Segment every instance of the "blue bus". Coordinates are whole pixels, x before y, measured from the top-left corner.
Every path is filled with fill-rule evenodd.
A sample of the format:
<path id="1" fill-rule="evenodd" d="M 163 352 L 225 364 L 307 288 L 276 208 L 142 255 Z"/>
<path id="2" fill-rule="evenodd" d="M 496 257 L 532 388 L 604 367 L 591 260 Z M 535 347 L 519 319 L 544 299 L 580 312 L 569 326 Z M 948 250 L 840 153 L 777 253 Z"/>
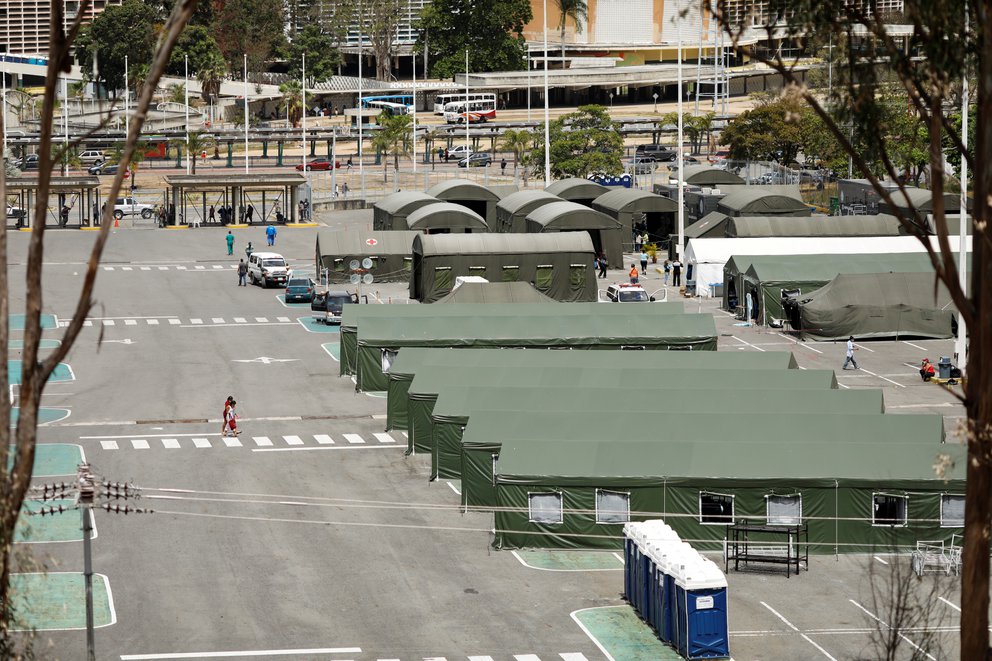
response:
<path id="1" fill-rule="evenodd" d="M 414 98 L 412 94 L 406 95 L 395 95 L 363 96 L 361 100 L 363 108 L 371 108 L 370 103 L 375 102 L 383 102 L 393 104 L 398 104 L 413 108 Z"/>

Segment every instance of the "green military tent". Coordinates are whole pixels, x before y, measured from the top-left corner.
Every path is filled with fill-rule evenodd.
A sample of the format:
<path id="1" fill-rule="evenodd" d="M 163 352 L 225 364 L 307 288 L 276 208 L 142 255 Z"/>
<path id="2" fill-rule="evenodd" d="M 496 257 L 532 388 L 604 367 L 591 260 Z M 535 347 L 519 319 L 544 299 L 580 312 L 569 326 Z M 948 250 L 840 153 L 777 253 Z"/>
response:
<path id="1" fill-rule="evenodd" d="M 675 370 L 724 369 L 795 369 L 797 364 L 791 352 L 653 352 L 649 353 L 631 352 L 622 353 L 550 351 L 536 349 L 508 351 L 503 349 L 462 349 L 457 352 L 442 348 L 409 348 L 403 350 L 392 364 L 389 376 L 386 429 L 409 429 L 408 419 L 407 395 L 411 382 L 418 373 L 442 372 L 453 369 L 486 373 L 494 368 L 533 367 L 553 368 L 582 366 L 591 368 L 616 366 L 625 368 L 646 367 Z"/>
<path id="2" fill-rule="evenodd" d="M 560 301 L 596 301 L 597 291 L 593 266 L 594 248 L 588 233 L 567 232 L 535 235 L 528 234 L 418 235 L 413 242 L 413 265 L 410 274 L 410 298 L 429 303 L 449 293 L 457 276 L 479 276 L 491 281 L 523 281 L 532 283 L 540 291 Z"/>
<path id="3" fill-rule="evenodd" d="M 845 339 L 850 336 L 858 338 L 952 338 L 955 310 L 945 287 L 941 283 L 935 295 L 934 287 L 936 279 L 934 272 L 903 273 L 840 274 L 824 286 L 796 300 L 795 314 L 788 314 L 791 325 L 805 336 L 821 340 Z"/>
<path id="4" fill-rule="evenodd" d="M 376 282 L 394 282 L 408 280 L 410 271 L 412 244 L 417 232 L 341 230 L 327 227 L 318 228 L 316 244 L 316 268 L 318 273 L 325 269 L 330 282 L 338 283 L 349 282 L 352 273 L 351 262 L 356 260 L 359 264 L 366 258 L 372 259 L 372 267 L 367 271 L 374 276 Z"/>
<path id="5" fill-rule="evenodd" d="M 491 231 L 506 233 L 523 233 L 527 232 L 526 223 L 526 216 L 539 207 L 552 202 L 561 201 L 562 198 L 542 190 L 528 189 L 513 193 L 503 198 L 497 203 L 496 212 L 496 225 Z"/>
<path id="6" fill-rule="evenodd" d="M 459 178 L 441 181 L 426 191 L 427 194 L 441 201 L 456 203 L 470 209 L 483 218 L 488 226 L 494 225 L 496 220 L 495 209 L 500 199 L 500 195 L 492 190 L 473 181 Z"/>
<path id="7" fill-rule="evenodd" d="M 793 216 L 744 216 L 729 218 L 724 230 L 726 237 L 844 237 L 867 236 L 899 236 L 906 233 L 898 219 L 894 216 L 884 214 L 874 215 L 818 216 L 801 217 Z"/>
<path id="8" fill-rule="evenodd" d="M 559 349 L 716 350 L 716 334 L 714 318 L 709 314 L 661 315 L 623 313 L 622 306 L 609 306 L 610 312 L 604 310 L 590 316 L 528 315 L 518 311 L 519 305 L 508 305 L 505 314 L 491 317 L 472 316 L 393 319 L 381 318 L 364 320 L 359 327 L 358 340 L 356 386 L 359 391 L 381 391 L 387 388 L 390 365 L 401 348 L 410 346 L 521 348 L 525 347 Z"/>
<path id="9" fill-rule="evenodd" d="M 592 208 L 617 220 L 621 225 L 625 246 L 632 246 L 631 241 L 635 223 L 644 223 L 651 241 L 660 241 L 667 238 L 676 228 L 677 203 L 673 200 L 647 191 L 636 189 L 618 188 L 605 193 L 593 201 Z"/>
<path id="10" fill-rule="evenodd" d="M 717 211 L 730 217 L 747 216 L 810 216 L 811 212 L 808 206 L 798 199 L 790 195 L 774 192 L 758 187 L 744 186 L 746 187 L 735 187 L 732 191 L 722 198 L 717 206 Z"/>
<path id="11" fill-rule="evenodd" d="M 406 217 L 406 225 L 403 229 L 431 234 L 440 233 L 469 233 L 488 232 L 489 228 L 484 218 L 474 211 L 462 205 L 450 202 L 440 202 L 436 204 L 423 206 L 412 212 Z"/>
<path id="12" fill-rule="evenodd" d="M 926 218 L 933 213 L 933 192 L 930 190 L 907 186 L 900 190 L 896 189 L 888 191 L 894 205 L 891 205 L 883 199 L 878 199 L 878 212 L 896 215 L 900 214 L 912 222 L 916 222 L 919 227 L 928 230 L 930 225 Z M 943 198 L 943 208 L 946 213 L 960 213 L 960 195 L 956 193 L 944 193 Z M 970 210 L 971 206 L 970 198 L 967 203 Z"/>
<path id="13" fill-rule="evenodd" d="M 486 303 L 490 304 L 511 303 L 540 303 L 561 305 L 558 301 L 541 293 L 531 283 L 521 282 L 504 282 L 486 283 L 466 282 L 457 287 L 454 291 L 435 302 L 439 304 L 466 303 Z"/>
<path id="14" fill-rule="evenodd" d="M 426 205 L 440 203 L 437 199 L 425 193 L 417 191 L 400 191 L 387 196 L 373 205 L 373 229 L 377 231 L 390 230 L 407 230 L 406 218 L 413 212 Z"/>
<path id="15" fill-rule="evenodd" d="M 545 191 L 563 200 L 576 202 L 585 206 L 590 206 L 595 199 L 608 192 L 610 188 L 587 179 L 577 178 L 568 178 L 556 181 L 546 187 Z"/>
<path id="16" fill-rule="evenodd" d="M 608 263 L 617 268 L 623 268 L 622 231 L 620 223 L 612 217 L 572 201 L 557 201 L 540 206 L 529 213 L 526 218 L 526 232 L 531 233 L 587 232 L 591 238 L 595 255 L 605 254 Z"/>

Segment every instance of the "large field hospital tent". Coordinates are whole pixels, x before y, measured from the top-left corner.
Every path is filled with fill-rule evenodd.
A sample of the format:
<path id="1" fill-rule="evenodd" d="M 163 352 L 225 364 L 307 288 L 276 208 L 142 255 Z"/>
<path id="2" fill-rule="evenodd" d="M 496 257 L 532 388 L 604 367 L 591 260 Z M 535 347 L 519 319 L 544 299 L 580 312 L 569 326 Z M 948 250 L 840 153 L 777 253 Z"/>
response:
<path id="1" fill-rule="evenodd" d="M 446 388 L 488 385 L 507 385 L 512 378 L 511 370 L 505 367 L 493 367 L 484 374 L 471 373 L 462 369 L 422 372 L 415 377 L 408 390 L 407 401 L 410 430 L 408 442 L 410 452 L 430 452 L 432 440 L 429 432 L 431 416 L 439 393 Z M 832 370 L 782 370 L 774 374 L 774 378 L 763 378 L 751 370 L 713 368 L 691 372 L 683 372 L 684 378 L 680 378 L 680 388 L 686 391 L 695 392 L 700 399 L 705 399 L 714 388 L 744 390 L 755 387 L 759 378 L 763 387 L 768 390 L 824 390 L 837 388 L 836 379 Z M 620 370 L 616 368 L 591 368 L 587 366 L 568 366 L 552 368 L 523 366 L 513 368 L 526 377 L 519 382 L 551 389 L 598 389 L 621 388 L 632 383 L 645 383 L 650 380 L 649 367 L 638 366 Z M 761 370 L 759 374 L 767 376 L 770 370 Z M 614 410 L 614 418 L 619 411 Z"/>
<path id="2" fill-rule="evenodd" d="M 561 201 L 557 196 L 542 190 L 529 189 L 510 194 L 499 201 L 496 208 L 496 225 L 490 229 L 495 232 L 508 233 L 526 233 L 526 216 L 539 207 L 549 203 Z"/>
<path id="3" fill-rule="evenodd" d="M 598 314 L 587 316 L 564 317 L 559 315 L 537 316 L 519 312 L 516 305 L 505 306 L 505 315 L 488 317 L 477 316 L 395 319 L 365 319 L 359 325 L 357 361 L 357 390 L 381 391 L 386 389 L 391 361 L 403 347 L 418 346 L 449 347 L 529 347 L 618 350 L 625 349 L 656 350 L 716 350 L 716 333 L 714 320 L 711 314 L 657 315 Z"/>
<path id="4" fill-rule="evenodd" d="M 406 218 L 413 212 L 426 205 L 440 203 L 437 199 L 425 193 L 417 191 L 400 191 L 387 196 L 373 205 L 373 229 L 377 231 L 390 230 L 407 230 Z"/>
<path id="5" fill-rule="evenodd" d="M 783 321 L 786 317 L 782 298 L 787 294 L 798 295 L 807 294 L 824 286 L 839 274 L 910 273 L 932 273 L 933 269 L 928 256 L 923 253 L 892 254 L 822 255 L 784 255 L 753 257 L 741 283 L 743 294 L 751 293 L 754 308 L 753 319 L 765 325 L 774 319 Z"/>
<path id="6" fill-rule="evenodd" d="M 823 254 L 916 253 L 924 253 L 924 247 L 915 236 L 868 236 L 864 237 L 775 237 L 753 238 L 701 238 L 688 241 L 684 263 L 687 289 L 703 297 L 711 296 L 710 285 L 724 283 L 724 267 L 733 255 L 741 256 Z M 950 237 L 949 241 L 953 250 L 957 250 L 959 237 Z M 969 236 L 966 246 L 970 252 L 972 242 Z M 930 244 L 937 246 L 933 236 Z M 729 294 L 724 286 L 724 298 Z"/>
<path id="7" fill-rule="evenodd" d="M 372 268 L 368 270 L 378 282 L 397 282 L 409 279 L 412 245 L 417 232 L 384 231 L 380 232 L 351 230 L 340 231 L 329 228 L 318 228 L 316 243 L 316 265 L 319 272 L 326 269 L 331 283 L 348 283 L 352 272 L 350 265 L 354 259 L 360 263 L 366 258 L 372 259 Z"/>
<path id="8" fill-rule="evenodd" d="M 436 198 L 441 201 L 456 203 L 469 208 L 483 218 L 488 226 L 493 226 L 496 221 L 495 208 L 500 199 L 499 195 L 492 190 L 472 181 L 464 179 L 443 180 L 426 191 L 426 194 Z"/>
<path id="9" fill-rule="evenodd" d="M 592 202 L 592 208 L 614 218 L 621 223 L 624 245 L 632 247 L 632 234 L 635 223 L 644 223 L 651 241 L 663 241 L 671 234 L 676 222 L 677 202 L 653 193 L 637 189 L 619 188 L 603 194 Z"/>
<path id="10" fill-rule="evenodd" d="M 786 194 L 776 193 L 757 187 L 746 186 L 735 188 L 721 199 L 717 207 L 717 211 L 731 217 L 746 216 L 810 216 L 811 212 L 808 206 L 799 199 Z"/>
<path id="11" fill-rule="evenodd" d="M 457 276 L 480 276 L 492 282 L 521 281 L 532 283 L 541 292 L 559 301 L 596 301 L 597 293 L 593 264 L 594 254 L 592 241 L 587 233 L 569 232 L 532 235 L 504 234 L 452 235 L 418 235 L 413 243 L 413 264 L 410 276 L 410 298 L 429 303 L 449 294 Z"/>
<path id="12" fill-rule="evenodd" d="M 610 191 L 610 188 L 586 179 L 576 178 L 568 178 L 554 182 L 545 189 L 546 192 L 556 196 L 561 199 L 578 203 L 590 207 L 595 199 Z"/>
<path id="13" fill-rule="evenodd" d="M 927 228 L 927 216 L 933 213 L 933 191 L 912 187 L 906 187 L 902 192 L 897 189 L 888 191 L 894 205 L 890 205 L 883 199 L 878 199 L 878 209 L 880 213 L 894 214 L 901 213 L 906 217 L 914 219 L 922 227 Z M 960 214 L 960 194 L 945 193 L 943 197 L 943 208 L 946 213 Z M 969 199 L 969 209 L 971 204 Z"/>
<path id="14" fill-rule="evenodd" d="M 414 211 L 407 216 L 405 229 L 431 234 L 442 233 L 459 233 L 488 232 L 489 228 L 484 219 L 478 214 L 465 206 L 449 202 L 441 202 L 436 204 L 424 206 Z"/>
<path id="15" fill-rule="evenodd" d="M 851 216 L 814 216 L 806 217 L 784 216 L 743 216 L 729 219 L 725 229 L 727 237 L 828 237 L 897 236 L 907 234 L 895 216 L 884 214 L 870 216 L 865 215 Z"/>
<path id="16" fill-rule="evenodd" d="M 796 369 L 797 364 L 791 352 L 730 353 L 714 352 L 653 352 L 649 353 L 627 352 L 616 354 L 609 352 L 588 352 L 580 354 L 574 352 L 533 349 L 508 351 L 501 349 L 462 349 L 457 352 L 433 348 L 409 348 L 403 350 L 392 364 L 389 375 L 387 410 L 387 429 L 408 429 L 407 394 L 413 378 L 419 373 L 471 369 L 477 372 L 486 372 L 492 367 L 530 366 L 552 368 L 575 366 L 597 367 L 614 365 L 625 368 L 641 366 L 654 366 L 675 369 Z"/>
<path id="17" fill-rule="evenodd" d="M 530 283 L 522 282 L 510 282 L 482 283 L 468 282 L 460 285 L 451 293 L 437 301 L 438 304 L 467 303 L 487 303 L 491 304 L 506 303 L 547 303 L 560 305 L 559 302 L 537 291 Z"/>
<path id="18" fill-rule="evenodd" d="M 791 325 L 805 336 L 821 340 L 845 339 L 850 336 L 858 338 L 952 338 L 955 310 L 945 287 L 941 284 L 934 295 L 935 273 L 931 272 L 904 273 L 840 274 L 824 286 L 800 297 L 787 313 Z"/>
<path id="19" fill-rule="evenodd" d="M 622 268 L 623 257 L 622 242 L 622 229 L 620 223 L 612 217 L 574 202 L 559 201 L 543 205 L 532 211 L 526 218 L 526 229 L 527 233 L 588 232 L 593 244 L 593 248 L 596 254 L 604 253 L 609 264 L 616 268 Z"/>
<path id="20" fill-rule="evenodd" d="M 672 416 L 662 431 L 646 431 L 636 418 L 615 421 L 594 411 L 569 415 L 525 412 L 510 419 L 500 414 L 473 416 L 464 433 L 465 444 L 479 427 L 491 440 L 503 442 L 496 465 L 495 547 L 500 548 L 620 548 L 623 522 L 661 517 L 698 548 L 720 549 L 730 524 L 748 522 L 761 525 L 808 525 L 811 553 L 845 553 L 914 548 L 918 539 L 946 539 L 961 532 L 964 485 L 963 446 L 942 443 L 942 420 L 936 415 L 799 415 L 764 413 L 740 415 Z M 950 455 L 954 464 L 946 478 L 933 474 L 933 457 L 938 453 Z"/>

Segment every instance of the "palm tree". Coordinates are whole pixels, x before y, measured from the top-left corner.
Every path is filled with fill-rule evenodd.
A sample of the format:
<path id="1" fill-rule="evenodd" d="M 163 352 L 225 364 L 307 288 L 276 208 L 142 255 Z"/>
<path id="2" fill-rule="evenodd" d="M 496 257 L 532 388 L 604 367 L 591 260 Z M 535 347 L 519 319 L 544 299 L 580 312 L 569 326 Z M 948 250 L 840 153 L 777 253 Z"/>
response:
<path id="1" fill-rule="evenodd" d="M 173 83 L 168 86 L 167 91 L 167 100 L 174 103 L 183 104 L 185 103 L 186 90 L 185 85 L 178 83 Z"/>
<path id="2" fill-rule="evenodd" d="M 577 34 L 582 32 L 582 22 L 588 20 L 588 15 L 587 0 L 555 0 L 560 14 L 559 23 L 561 42 L 562 68 L 565 66 L 565 44 L 566 22 L 570 18 L 575 22 Z"/>
<path id="3" fill-rule="evenodd" d="M 512 152 L 514 156 L 514 177 L 516 177 L 518 165 L 525 165 L 527 160 L 529 149 L 533 139 L 532 132 L 524 129 L 519 130 L 509 129 L 503 133 L 501 147 L 503 150 Z"/>
<path id="4" fill-rule="evenodd" d="M 430 159 L 432 167 L 432 170 L 435 169 L 435 162 L 434 145 L 442 141 L 448 135 L 447 132 L 435 127 L 426 132 L 424 136 L 426 148 L 430 154 Z"/>
<path id="5" fill-rule="evenodd" d="M 132 189 L 137 187 L 136 182 L 136 174 L 141 162 L 145 159 L 148 148 L 147 142 L 139 141 L 136 145 L 129 164 L 131 179 L 130 185 Z"/>
<path id="6" fill-rule="evenodd" d="M 283 96 L 281 101 L 280 108 L 288 113 L 288 117 L 290 122 L 293 127 L 297 127 L 302 117 L 303 110 L 302 103 L 302 91 L 300 81 L 292 78 L 278 87 Z"/>
<path id="7" fill-rule="evenodd" d="M 193 131 L 188 134 L 188 141 L 179 142 L 180 146 L 187 151 L 187 157 L 191 159 L 191 174 L 196 175 L 196 156 L 215 144 L 214 138 L 210 134 L 200 131 Z"/>
<path id="8" fill-rule="evenodd" d="M 394 171 L 398 171 L 398 164 L 399 156 L 408 154 L 411 148 L 412 119 L 411 115 L 404 115 L 390 116 L 386 111 L 378 116 L 379 128 L 372 140 L 372 147 L 386 154 L 392 154 L 394 159 Z M 386 170 L 386 163 L 384 160 L 384 181 L 387 181 Z"/>
<path id="9" fill-rule="evenodd" d="M 226 72 L 226 65 L 223 59 L 219 59 L 204 66 L 197 72 L 196 76 L 201 85 L 201 96 L 204 102 L 211 104 L 214 98 L 219 95 L 221 84 Z"/>
<path id="10" fill-rule="evenodd" d="M 704 137 L 710 132 L 715 116 L 714 112 L 709 112 L 702 115 L 689 117 L 684 120 L 683 130 L 693 147 L 693 152 L 698 154 L 701 150 L 701 144 Z"/>

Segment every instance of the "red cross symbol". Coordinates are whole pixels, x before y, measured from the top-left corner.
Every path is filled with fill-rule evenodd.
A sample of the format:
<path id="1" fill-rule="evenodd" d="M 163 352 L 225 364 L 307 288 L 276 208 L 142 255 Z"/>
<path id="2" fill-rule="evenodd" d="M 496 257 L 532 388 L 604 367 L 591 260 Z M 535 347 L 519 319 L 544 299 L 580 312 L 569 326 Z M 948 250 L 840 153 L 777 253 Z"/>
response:
<path id="1" fill-rule="evenodd" d="M 377 245 L 378 241 L 374 238 L 370 238 L 366 240 L 366 244 L 370 246 L 374 246 Z"/>

